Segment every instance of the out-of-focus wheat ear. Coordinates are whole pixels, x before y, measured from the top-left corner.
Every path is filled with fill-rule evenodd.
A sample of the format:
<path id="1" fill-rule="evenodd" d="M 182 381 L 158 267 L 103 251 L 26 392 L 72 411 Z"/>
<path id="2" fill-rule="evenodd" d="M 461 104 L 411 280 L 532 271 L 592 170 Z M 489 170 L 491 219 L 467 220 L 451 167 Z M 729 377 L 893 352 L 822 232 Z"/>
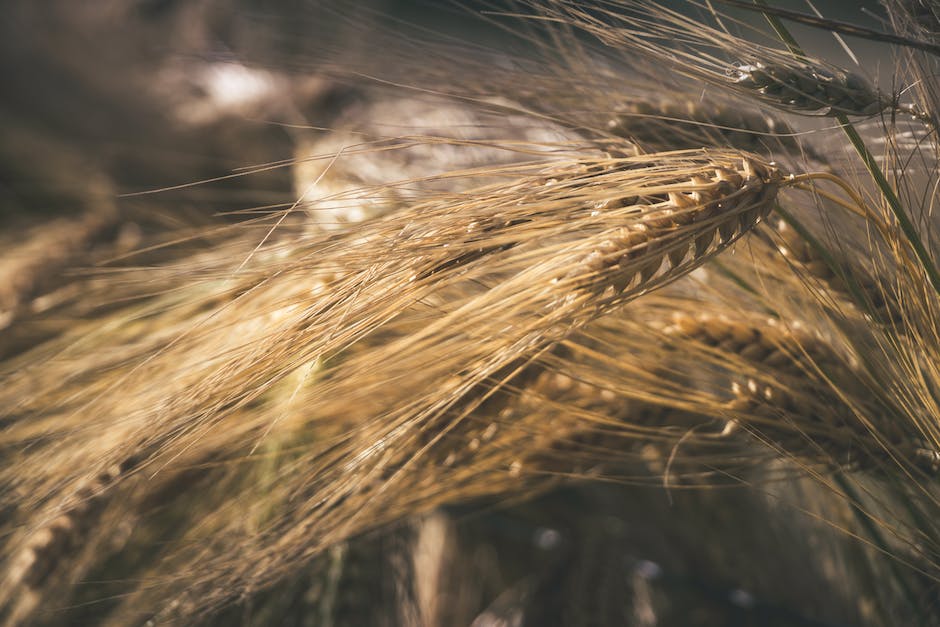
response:
<path id="1" fill-rule="evenodd" d="M 780 50 L 757 44 L 655 2 L 639 0 L 618 6 L 616 10 L 602 8 L 595 10 L 570 1 L 553 3 L 541 9 L 546 15 L 587 31 L 609 46 L 633 54 L 640 54 L 681 74 L 760 101 L 783 111 L 804 115 L 845 116 L 870 116 L 892 109 L 918 114 L 914 108 L 899 106 L 897 99 L 883 93 L 862 76 L 806 55 Z M 738 21 L 737 26 L 743 31 L 755 29 Z M 722 23 L 735 22 L 730 16 L 720 16 Z"/>
<path id="2" fill-rule="evenodd" d="M 842 355 L 822 338 L 796 328 L 783 326 L 771 318 L 759 327 L 751 321 L 734 320 L 706 315 L 677 314 L 669 333 L 691 339 L 718 355 L 726 355 L 733 378 L 729 411 L 734 417 L 728 427 L 731 433 L 738 421 L 763 439 L 773 442 L 789 454 L 856 467 L 883 467 L 888 460 L 916 465 L 921 464 L 923 456 L 918 452 L 923 446 L 912 425 L 907 425 L 871 395 L 871 385 L 850 359 Z"/>
<path id="3" fill-rule="evenodd" d="M 63 270 L 71 264 L 82 264 L 81 255 L 88 252 L 109 230 L 116 226 L 119 216 L 112 205 L 104 203 L 96 209 L 91 209 L 76 217 L 59 218 L 53 221 L 44 223 L 26 233 L 18 233 L 15 241 L 4 242 L 9 246 L 0 255 L 0 330 L 10 325 L 23 309 L 32 305 L 33 311 L 42 311 L 43 302 L 31 302 L 47 288 L 54 287 Z"/>
<path id="4" fill-rule="evenodd" d="M 895 101 L 883 94 L 863 77 L 851 72 L 796 62 L 789 63 L 753 61 L 736 65 L 728 71 L 729 78 L 738 89 L 752 90 L 765 102 L 777 108 L 796 113 L 829 115 L 870 116 L 895 107 Z"/>
<path id="5" fill-rule="evenodd" d="M 528 477 L 593 478 L 628 478 L 633 482 L 661 484 L 666 476 L 670 484 L 689 481 L 722 481 L 721 471 L 743 461 L 740 443 L 714 437 L 723 429 L 714 416 L 693 412 L 664 402 L 659 403 L 626 394 L 610 383 L 622 380 L 622 373 L 606 364 L 568 354 L 557 363 L 560 369 L 547 368 L 525 386 L 490 426 L 496 436 L 474 438 L 489 445 L 516 452 L 512 465 Z M 522 449 L 499 439 L 506 437 L 496 429 L 509 430 L 524 422 L 534 433 L 524 439 L 529 443 Z M 660 370 L 654 358 L 647 363 L 651 370 Z"/>
<path id="6" fill-rule="evenodd" d="M 780 217 L 765 222 L 776 236 L 773 244 L 784 257 L 801 271 L 821 282 L 826 288 L 845 302 L 852 303 L 877 323 L 891 329 L 904 329 L 904 316 L 893 293 L 865 268 L 846 259 L 837 260 L 831 256 L 825 257 L 817 247 L 819 242 L 812 242 L 792 223 Z"/>
<path id="7" fill-rule="evenodd" d="M 728 103 L 706 103 L 689 95 L 689 99 L 680 98 L 656 101 L 649 99 L 633 99 L 620 103 L 608 121 L 605 129 L 608 133 L 634 141 L 644 149 L 652 152 L 709 146 L 724 146 L 759 154 L 783 152 L 795 156 L 806 154 L 820 161 L 821 157 L 813 152 L 810 146 L 805 146 L 796 141 L 794 131 L 786 121 L 759 111 L 735 107 Z"/>
<path id="8" fill-rule="evenodd" d="M 28 615 L 32 613 L 34 604 L 44 598 L 44 589 L 50 580 L 61 580 L 61 567 L 67 570 L 75 564 L 75 555 L 84 549 L 86 535 L 95 525 L 105 507 L 109 489 L 133 468 L 134 461 L 128 460 L 121 464 L 108 467 L 86 480 L 58 510 L 50 515 L 51 519 L 32 531 L 14 553 L 1 580 L 3 584 L 0 594 L 0 608 L 9 608 L 13 615 Z"/>
<path id="9" fill-rule="evenodd" d="M 64 507 L 51 521 L 35 530 L 27 539 L 24 546 L 13 559 L 5 579 L 9 590 L 21 585 L 31 588 L 40 588 L 55 571 L 60 564 L 69 564 L 68 557 L 82 547 L 84 534 L 93 527 L 105 504 L 106 491 L 130 470 L 130 464 L 112 466 L 101 471 L 76 490 Z"/>

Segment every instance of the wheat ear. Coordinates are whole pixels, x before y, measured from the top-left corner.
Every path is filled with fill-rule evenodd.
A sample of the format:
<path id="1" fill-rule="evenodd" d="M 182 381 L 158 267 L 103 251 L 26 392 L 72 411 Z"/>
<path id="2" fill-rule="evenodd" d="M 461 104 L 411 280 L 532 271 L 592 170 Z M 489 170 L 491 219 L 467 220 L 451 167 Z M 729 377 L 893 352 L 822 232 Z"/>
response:
<path id="1" fill-rule="evenodd" d="M 718 357 L 727 359 L 732 372 L 743 372 L 730 384 L 733 397 L 728 411 L 763 437 L 776 443 L 789 453 L 799 454 L 810 446 L 809 456 L 818 459 L 823 451 L 838 463 L 869 466 L 882 465 L 899 450 L 916 462 L 922 445 L 903 422 L 891 418 L 891 411 L 871 396 L 871 385 L 853 363 L 821 338 L 799 330 L 785 327 L 771 319 L 759 326 L 750 322 L 706 315 L 677 314 L 669 333 L 694 340 Z M 731 433 L 735 425 L 730 423 L 727 430 Z"/>
<path id="2" fill-rule="evenodd" d="M 61 218 L 45 224 L 24 236 L 20 233 L 19 240 L 0 257 L 0 330 L 12 323 L 19 310 L 53 282 L 53 278 L 71 263 L 75 263 L 107 230 L 115 226 L 118 220 L 117 211 L 110 207 L 103 210 L 89 210 L 83 215 L 73 218 Z"/>
<path id="3" fill-rule="evenodd" d="M 739 163 L 715 161 L 705 164 L 664 187 L 654 195 L 634 198 L 627 208 L 641 218 L 614 230 L 565 276 L 565 283 L 589 281 L 591 290 L 600 294 L 613 287 L 615 293 L 648 291 L 648 283 L 658 284 L 673 279 L 699 264 L 708 256 L 724 248 L 766 216 L 783 178 L 778 169 L 758 160 L 746 158 Z"/>
<path id="4" fill-rule="evenodd" d="M 861 76 L 847 71 L 795 62 L 787 63 L 766 63 L 756 61 L 737 65 L 727 73 L 736 87 L 754 91 L 766 102 L 776 107 L 793 112 L 833 116 L 841 114 L 853 116 L 871 116 L 894 106 L 893 100 L 886 97 Z"/>
<path id="5" fill-rule="evenodd" d="M 805 115 L 846 116 L 870 116 L 892 108 L 927 120 L 925 116 L 912 107 L 899 105 L 897 99 L 884 95 L 864 77 L 820 60 L 759 45 L 710 26 L 656 3 L 643 0 L 632 2 L 616 11 L 605 9 L 592 10 L 570 0 L 562 0 L 540 9 L 548 16 L 589 32 L 607 45 L 643 54 L 655 62 L 664 63 L 674 70 L 693 79 L 705 81 L 787 112 Z M 748 25 L 738 21 L 737 26 L 744 30 L 754 30 Z M 735 22 L 730 17 L 722 16 L 724 22 Z"/>
<path id="6" fill-rule="evenodd" d="M 680 98 L 657 101 L 646 99 L 634 99 L 621 102 L 607 122 L 605 129 L 608 133 L 634 141 L 646 150 L 657 151 L 699 147 L 709 145 L 726 146 L 759 154 L 776 147 L 790 154 L 798 155 L 807 149 L 795 141 L 793 129 L 784 120 L 755 110 L 745 110 L 722 103 L 704 103 L 691 97 L 684 99 Z"/>
<path id="7" fill-rule="evenodd" d="M 810 276 L 821 282 L 832 292 L 845 302 L 852 302 L 877 323 L 895 329 L 903 329 L 903 314 L 893 294 L 869 272 L 858 265 L 845 260 L 837 261 L 831 258 L 827 258 L 792 225 L 784 219 L 779 218 L 765 222 L 779 238 L 773 244 L 783 257 Z"/>
<path id="8" fill-rule="evenodd" d="M 54 569 L 55 564 L 63 555 L 68 553 L 73 549 L 75 541 L 79 539 L 82 529 L 89 527 L 103 502 L 102 495 L 122 474 L 122 467 L 115 465 L 99 473 L 76 491 L 70 504 L 48 524 L 36 530 L 26 543 L 9 574 L 8 584 L 15 585 L 21 582 L 31 587 L 37 587 Z"/>
<path id="9" fill-rule="evenodd" d="M 264 430 L 269 415 L 205 409 L 242 406 L 248 389 L 252 399 L 303 362 L 340 352 L 386 326 L 388 320 L 431 295 L 456 296 L 456 306 L 441 303 L 440 318 L 362 357 L 343 363 L 355 376 L 343 378 L 341 369 L 314 402 L 321 406 L 342 398 L 347 415 L 364 386 L 363 373 L 378 371 L 375 380 L 386 382 L 371 403 L 383 420 L 371 420 L 332 456 L 344 461 L 321 469 L 315 456 L 310 462 L 331 490 L 359 489 L 346 480 L 350 472 L 370 477 L 418 458 L 408 440 L 419 434 L 427 440 L 448 430 L 438 422 L 458 400 L 473 395 L 502 369 L 543 349 L 571 330 L 613 307 L 689 272 L 753 227 L 769 210 L 784 176 L 774 167 L 747 153 L 717 150 L 673 153 L 621 160 L 582 160 L 571 168 L 538 166 L 516 186 L 505 184 L 437 200 L 375 222 L 354 233 L 325 237 L 290 258 L 247 274 L 240 292 L 253 296 L 221 309 L 199 333 L 183 337 L 163 349 L 148 348 L 141 366 L 132 343 L 123 355 L 124 370 L 89 365 L 114 358 L 115 352 L 77 344 L 44 365 L 41 378 L 11 376 L 2 397 L 24 412 L 3 432 L 8 445 L 23 437 L 25 457 L 46 460 L 38 477 L 5 476 L 39 503 L 61 491 L 63 473 L 77 481 L 78 469 L 100 460 L 118 462 L 132 452 L 152 458 L 188 447 L 196 459 L 212 457 L 211 447 L 239 447 L 252 423 Z M 52 562 L 80 537 L 80 505 L 66 505 L 63 519 L 28 541 L 16 579 L 28 585 L 48 578 Z M 307 512 L 312 526 L 287 529 L 284 541 L 322 547 L 328 538 L 356 530 L 338 512 L 319 507 Z M 326 291 L 302 290 L 304 308 L 284 309 L 285 294 L 298 294 L 318 269 L 343 271 Z M 386 384 L 402 379 L 375 366 L 382 363 L 421 375 L 420 391 Z M 100 387 L 87 385 L 89 369 L 121 387 L 121 394 L 99 395 Z M 77 428 L 66 418 L 76 405 L 95 418 Z M 60 435 L 35 441 L 37 422 L 54 426 Z M 156 379 L 174 381 L 173 403 L 151 383 Z M 318 528 L 317 537 L 294 537 L 299 528 Z M 501 329 L 484 341 L 474 339 L 482 329 Z M 127 441 L 145 442 L 138 450 L 126 451 Z M 222 573 L 238 560 L 213 564 Z M 116 424 L 127 437 L 114 442 Z M 363 525 L 379 524 L 378 516 L 365 518 Z M 267 315 L 276 308 L 283 313 L 276 320 Z M 377 259 L 372 250 L 391 251 Z"/>

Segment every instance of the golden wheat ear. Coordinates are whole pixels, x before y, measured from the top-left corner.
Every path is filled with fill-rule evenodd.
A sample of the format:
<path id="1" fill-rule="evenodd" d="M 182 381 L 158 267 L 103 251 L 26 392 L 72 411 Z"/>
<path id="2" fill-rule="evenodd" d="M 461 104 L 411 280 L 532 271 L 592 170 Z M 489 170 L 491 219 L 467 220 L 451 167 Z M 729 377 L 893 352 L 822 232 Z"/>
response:
<path id="1" fill-rule="evenodd" d="M 835 256 L 833 251 L 820 250 L 814 246 L 818 241 L 809 241 L 802 225 L 796 224 L 779 217 L 765 221 L 767 228 L 773 235 L 771 245 L 799 272 L 817 281 L 842 303 L 852 303 L 874 322 L 886 328 L 902 332 L 905 328 L 905 313 L 898 300 L 898 296 L 885 279 L 879 277 L 850 255 Z"/>
<path id="2" fill-rule="evenodd" d="M 733 397 L 728 406 L 729 415 L 765 439 L 776 442 L 784 452 L 799 456 L 805 450 L 807 459 L 833 460 L 837 465 L 876 467 L 894 459 L 906 460 L 912 467 L 921 462 L 916 452 L 923 445 L 912 426 L 893 419 L 887 408 L 880 406 L 868 391 L 871 384 L 846 356 L 839 354 L 829 343 L 802 330 L 785 327 L 772 319 L 761 325 L 714 316 L 677 314 L 668 334 L 691 340 L 738 363 L 738 373 L 731 387 Z"/>
<path id="3" fill-rule="evenodd" d="M 738 163 L 716 159 L 693 168 L 684 180 L 680 177 L 653 187 L 654 196 L 641 192 L 633 205 L 629 200 L 621 201 L 625 206 L 614 210 L 613 214 L 626 209 L 626 215 L 635 214 L 639 219 L 631 220 L 609 233 L 609 237 L 599 242 L 583 261 L 565 275 L 564 282 L 586 280 L 594 284 L 590 289 L 602 293 L 611 287 L 618 293 L 631 288 L 639 293 L 648 291 L 647 283 L 652 280 L 659 283 L 676 278 L 699 264 L 708 256 L 726 247 L 766 216 L 783 178 L 778 169 L 747 156 Z"/>

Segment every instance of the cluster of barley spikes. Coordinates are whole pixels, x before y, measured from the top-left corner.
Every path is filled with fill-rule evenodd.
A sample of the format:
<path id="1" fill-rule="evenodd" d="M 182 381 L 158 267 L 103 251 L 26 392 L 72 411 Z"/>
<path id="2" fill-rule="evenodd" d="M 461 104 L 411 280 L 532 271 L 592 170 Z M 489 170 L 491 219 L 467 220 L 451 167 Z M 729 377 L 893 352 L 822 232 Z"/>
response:
<path id="1" fill-rule="evenodd" d="M 816 30 L 792 35 L 793 17 L 763 3 L 692 0 L 678 11 L 646 0 L 523 0 L 477 16 L 506 32 L 491 48 L 416 28 L 370 30 L 371 19 L 325 3 L 309 21 L 342 25 L 362 54 L 325 36 L 309 64 L 194 63 L 182 73 L 165 64 L 142 92 L 129 82 L 108 93 L 154 101 L 169 84 L 162 118 L 209 137 L 247 117 L 275 119 L 292 152 L 219 181 L 185 185 L 188 207 L 170 190 L 125 197 L 120 168 L 98 168 L 40 141 L 25 142 L 51 177 L 79 179 L 83 200 L 70 212 L 9 212 L 0 257 L 0 620 L 5 625 L 638 625 L 936 625 L 940 623 L 940 281 L 935 211 L 940 200 L 940 8 L 927 0 L 882 0 L 880 29 L 861 30 L 810 11 L 798 17 Z M 291 199 L 206 218 L 191 203 L 227 181 L 249 187 L 260 180 L 292 186 Z M 184 83 L 224 70 L 251 77 L 258 110 L 218 113 L 233 100 L 183 97 Z M 879 88 L 837 43 L 864 48 L 897 76 L 892 88 Z M 249 164 L 263 142 L 257 133 L 233 139 L 232 166 Z M 172 3 L 142 3 L 152 20 L 214 6 L 209 0 L 174 10 Z M 181 148 L 153 160 L 173 163 L 175 183 L 196 179 Z M 830 42 L 842 62 L 824 62 L 803 45 Z"/>

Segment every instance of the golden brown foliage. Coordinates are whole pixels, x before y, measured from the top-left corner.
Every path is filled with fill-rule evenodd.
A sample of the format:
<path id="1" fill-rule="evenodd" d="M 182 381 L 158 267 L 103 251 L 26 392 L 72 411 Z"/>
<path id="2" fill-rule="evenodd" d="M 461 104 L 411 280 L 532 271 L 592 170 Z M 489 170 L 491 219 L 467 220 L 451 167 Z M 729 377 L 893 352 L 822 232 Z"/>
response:
<path id="1" fill-rule="evenodd" d="M 678 608 L 699 607 L 699 624 L 721 624 L 740 616 L 773 624 L 818 620 L 875 625 L 891 618 L 934 625 L 940 561 L 936 474 L 940 452 L 940 351 L 933 230 L 937 161 L 931 57 L 919 51 L 917 101 L 905 104 L 844 68 L 805 55 L 744 21 L 696 3 L 684 14 L 647 2 L 518 2 L 518 15 L 494 17 L 537 53 L 532 59 L 479 51 L 456 81 L 448 64 L 465 51 L 441 47 L 428 65 L 426 48 L 404 39 L 370 67 L 324 57 L 317 78 L 340 86 L 304 92 L 339 129 L 292 124 L 294 157 L 253 169 L 292 171 L 294 200 L 211 220 L 164 207 L 171 190 L 125 200 L 163 211 L 145 222 L 111 206 L 32 227 L 0 265 L 3 330 L 0 369 L 0 619 L 9 624 L 225 621 L 420 624 L 683 624 Z M 905 2 L 886 6 L 899 34 L 932 33 Z M 861 141 L 885 151 L 878 161 L 853 141 L 849 115 L 874 119 Z M 849 140 L 802 117 L 835 116 Z M 657 62 L 682 74 L 656 89 Z"/>

